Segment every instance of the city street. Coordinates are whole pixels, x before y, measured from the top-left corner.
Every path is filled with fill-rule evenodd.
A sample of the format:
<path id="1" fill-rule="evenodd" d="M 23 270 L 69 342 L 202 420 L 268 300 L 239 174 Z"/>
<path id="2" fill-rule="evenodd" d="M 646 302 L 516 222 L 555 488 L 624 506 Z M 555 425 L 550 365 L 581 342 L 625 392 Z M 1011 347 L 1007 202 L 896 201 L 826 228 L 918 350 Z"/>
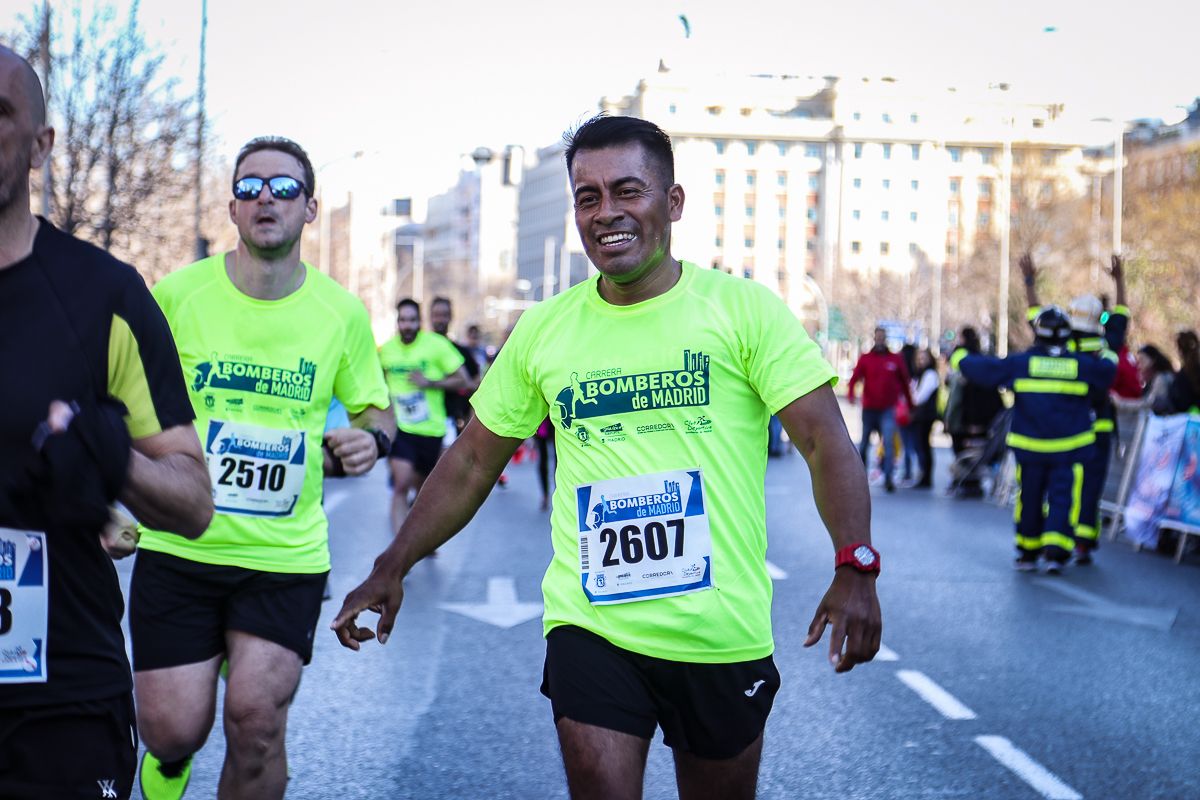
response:
<path id="1" fill-rule="evenodd" d="M 949 499 L 942 491 L 872 489 L 874 539 L 884 558 L 879 590 L 884 616 L 884 648 L 875 662 L 836 676 L 826 661 L 827 639 L 810 651 L 801 646 L 810 617 L 831 576 L 833 552 L 817 516 L 803 459 L 794 454 L 770 462 L 766 480 L 771 568 L 775 581 L 776 660 L 784 682 L 767 730 L 759 797 L 824 799 L 1009 798 L 1183 798 L 1200 796 L 1200 740 L 1191 727 L 1200 704 L 1196 665 L 1200 648 L 1200 563 L 1194 555 L 1177 567 L 1169 558 L 1105 541 L 1093 568 L 1075 568 L 1058 579 L 1012 571 L 1010 511 L 983 502 Z M 468 529 L 412 572 L 396 630 L 386 647 L 369 642 L 359 654 L 342 649 L 327 627 L 346 592 L 366 575 L 375 554 L 388 542 L 386 477 L 381 466 L 363 479 L 327 482 L 335 599 L 325 604 L 313 656 L 292 711 L 288 740 L 291 774 L 289 798 L 566 798 L 549 703 L 538 693 L 542 662 L 539 579 L 549 557 L 548 516 L 538 511 L 535 466 L 527 462 L 509 469 L 509 488 L 495 490 Z M 213 797 L 223 749 L 219 725 L 196 760 L 189 797 Z M 646 798 L 675 797 L 670 751 L 653 743 L 646 778 Z M 941 479 L 949 453 L 939 449 Z M 119 566 L 127 581 L 131 562 Z"/>

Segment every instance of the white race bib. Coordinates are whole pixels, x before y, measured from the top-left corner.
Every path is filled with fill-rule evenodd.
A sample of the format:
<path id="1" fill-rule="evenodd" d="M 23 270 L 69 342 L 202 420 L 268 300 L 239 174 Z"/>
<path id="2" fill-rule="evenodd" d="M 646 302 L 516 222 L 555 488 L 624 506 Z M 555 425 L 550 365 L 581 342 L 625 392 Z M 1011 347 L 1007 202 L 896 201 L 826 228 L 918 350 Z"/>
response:
<path id="1" fill-rule="evenodd" d="M 416 424 L 429 420 L 429 408 L 424 390 L 412 393 L 395 396 L 393 402 L 396 414 L 399 421 L 406 424 Z"/>
<path id="2" fill-rule="evenodd" d="M 229 514 L 274 517 L 287 517 L 293 513 L 303 488 L 306 474 L 306 436 L 303 430 L 280 430 L 213 419 L 209 421 L 205 450 L 216 511 Z"/>
<path id="3" fill-rule="evenodd" d="M 29 683 L 44 683 L 47 679 L 46 660 L 48 609 L 48 573 L 49 565 L 45 533 L 0 528 L 0 684 Z"/>
<path id="4" fill-rule="evenodd" d="M 700 591 L 712 588 L 711 541 L 700 469 L 673 471 L 627 478 L 619 478 L 577 487 L 577 498 L 580 564 L 583 591 L 591 604 L 633 602 Z"/>

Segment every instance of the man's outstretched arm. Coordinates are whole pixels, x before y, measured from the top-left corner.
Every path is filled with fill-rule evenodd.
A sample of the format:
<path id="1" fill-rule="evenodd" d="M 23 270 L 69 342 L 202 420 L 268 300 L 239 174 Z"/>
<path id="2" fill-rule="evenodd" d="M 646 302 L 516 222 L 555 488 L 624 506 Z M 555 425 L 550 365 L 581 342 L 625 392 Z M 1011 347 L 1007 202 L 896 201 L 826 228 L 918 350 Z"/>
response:
<path id="1" fill-rule="evenodd" d="M 870 497 L 864 469 L 848 433 L 831 387 L 826 385 L 797 399 L 778 412 L 778 417 L 809 466 L 817 508 L 831 538 L 835 551 L 854 543 L 870 543 Z M 879 649 L 882 625 L 874 574 L 859 572 L 848 565 L 837 569 L 830 587 L 822 600 L 810 625 L 805 647 L 819 642 L 827 625 L 833 625 L 829 659 L 838 672 L 848 671 L 857 664 L 870 661 Z"/>
<path id="2" fill-rule="evenodd" d="M 386 549 L 375 560 L 373 569 L 365 581 L 349 593 L 331 626 L 344 646 L 357 651 L 362 642 L 378 637 L 381 644 L 385 643 L 392 629 L 403 598 L 402 581 L 413 565 L 465 527 L 493 488 L 500 473 L 523 440 L 497 436 L 476 419 L 472 419 L 462 434 L 441 458 L 425 482 L 400 530 Z M 356 625 L 357 615 L 368 608 L 380 614 L 376 632 Z"/>

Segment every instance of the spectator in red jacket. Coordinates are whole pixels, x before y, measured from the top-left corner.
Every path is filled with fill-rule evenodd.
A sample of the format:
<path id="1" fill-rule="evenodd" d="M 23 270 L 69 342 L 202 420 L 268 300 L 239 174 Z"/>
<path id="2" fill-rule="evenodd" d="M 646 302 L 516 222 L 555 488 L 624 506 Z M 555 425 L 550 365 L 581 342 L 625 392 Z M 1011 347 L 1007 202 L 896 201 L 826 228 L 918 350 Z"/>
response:
<path id="1" fill-rule="evenodd" d="M 895 407 L 901 398 L 912 408 L 908 371 L 901 356 L 888 350 L 885 329 L 877 327 L 874 332 L 874 347 L 860 356 L 849 381 L 848 398 L 851 404 L 857 403 L 856 386 L 862 382 L 862 436 L 859 449 L 865 467 L 872 432 L 877 432 L 882 440 L 884 453 L 881 469 L 884 475 L 886 491 L 891 492 L 895 489 L 892 472 L 896 426 Z"/>

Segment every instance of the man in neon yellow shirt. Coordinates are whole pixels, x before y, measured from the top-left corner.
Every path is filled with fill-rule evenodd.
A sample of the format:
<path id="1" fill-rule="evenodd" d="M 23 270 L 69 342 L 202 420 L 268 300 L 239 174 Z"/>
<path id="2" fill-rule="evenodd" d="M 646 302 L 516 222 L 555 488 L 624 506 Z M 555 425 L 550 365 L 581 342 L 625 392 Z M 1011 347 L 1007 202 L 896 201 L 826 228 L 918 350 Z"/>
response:
<path id="1" fill-rule="evenodd" d="M 246 144 L 238 155 L 229 210 L 240 236 L 236 250 L 197 262 L 166 277 L 152 290 L 175 337 L 211 479 L 216 513 L 206 532 L 194 542 L 166 532 L 145 530 L 133 575 L 130 602 L 138 724 L 148 751 L 141 767 L 141 787 L 146 800 L 182 797 L 193 753 L 202 746 L 212 725 L 220 663 L 229 662 L 223 715 L 227 747 L 218 793 L 223 797 L 282 798 L 287 781 L 284 742 L 288 707 L 309 658 L 329 562 L 327 523 L 321 504 L 323 474 L 363 474 L 388 450 L 387 392 L 377 361 L 369 321 L 363 304 L 328 277 L 299 260 L 302 228 L 316 217 L 313 168 L 303 149 L 289 140 L 266 136 Z M 353 427 L 324 431 L 327 412 L 334 395 L 346 406 Z"/>
<path id="2" fill-rule="evenodd" d="M 391 518 L 393 531 L 398 531 L 409 510 L 409 491 L 419 491 L 441 454 L 443 440 L 447 433 L 445 391 L 463 388 L 469 385 L 462 355 L 450 340 L 438 333 L 421 330 L 420 305 L 414 300 L 406 297 L 397 304 L 397 335 L 379 348 L 379 361 L 387 382 L 398 430 L 388 460 L 392 481 Z"/>
<path id="3" fill-rule="evenodd" d="M 770 620 L 771 582 L 765 567 L 765 477 L 768 416 L 776 412 L 810 465 L 816 502 L 836 550 L 834 578 L 809 627 L 808 646 L 833 624 L 829 658 L 839 673 L 873 658 L 882 624 L 874 586 L 880 558 L 870 545 L 870 502 L 865 475 L 832 393 L 833 372 L 787 307 L 763 286 L 673 259 L 670 248 L 671 225 L 683 214 L 684 191 L 674 180 L 670 139 L 644 120 L 600 116 L 575 131 L 566 153 L 580 238 L 599 276 L 525 312 L 473 399 L 476 417 L 444 456 L 408 518 L 363 585 L 349 594 L 332 627 L 351 650 L 373 637 L 387 641 L 403 596 L 402 580 L 414 562 L 467 524 L 518 444 L 535 430 L 547 411 L 558 428 L 559 456 L 551 526 L 554 555 L 543 582 L 547 647 L 543 692 L 550 697 L 572 798 L 639 797 L 648 744 L 658 725 L 674 752 L 681 797 L 753 797 L 765 722 L 779 685 Z M 357 615 L 368 607 L 381 611 L 376 632 L 356 626 Z"/>

